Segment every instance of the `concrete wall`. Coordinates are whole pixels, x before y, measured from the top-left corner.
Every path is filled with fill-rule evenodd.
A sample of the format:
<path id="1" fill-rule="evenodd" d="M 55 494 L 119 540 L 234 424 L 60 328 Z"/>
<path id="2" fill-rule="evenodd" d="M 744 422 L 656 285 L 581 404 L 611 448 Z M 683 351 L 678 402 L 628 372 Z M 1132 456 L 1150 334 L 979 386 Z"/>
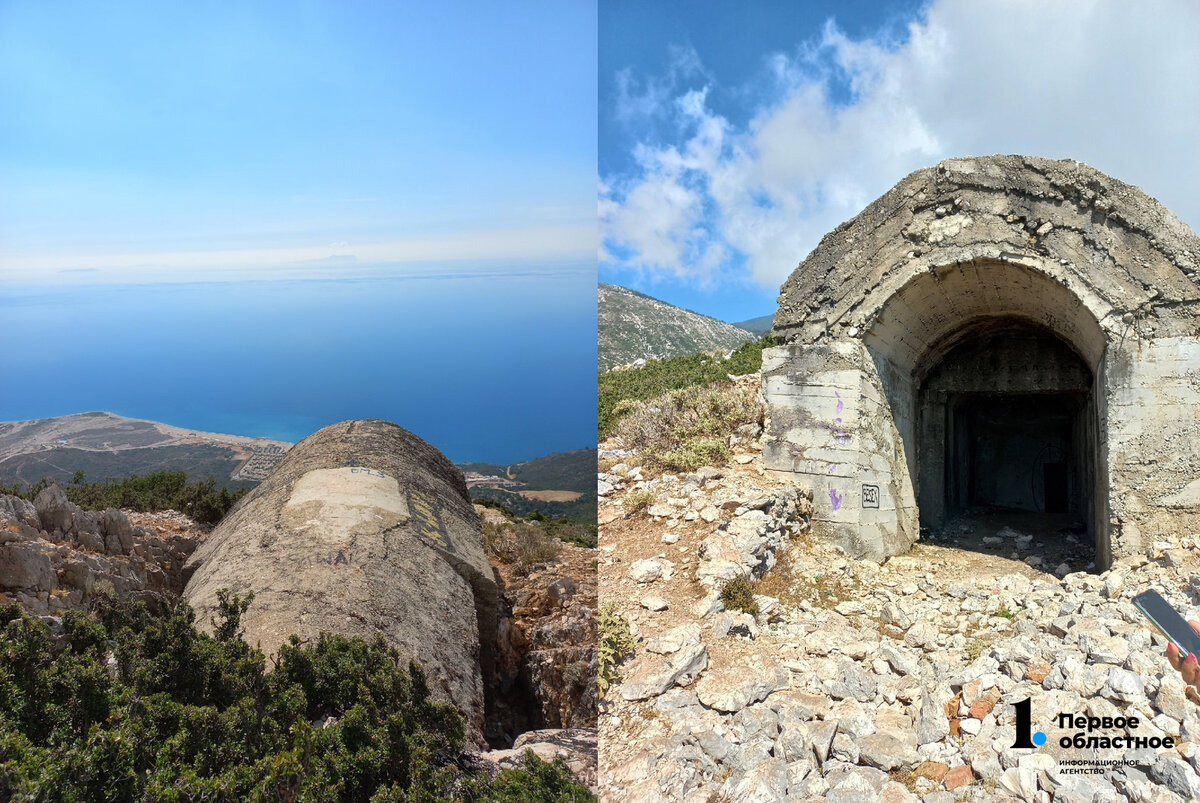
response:
<path id="1" fill-rule="evenodd" d="M 481 745 L 485 716 L 485 689 L 493 673 L 499 599 L 494 574 L 484 552 L 480 520 L 472 507 L 462 474 L 443 454 L 411 433 L 389 422 L 362 419 L 328 426 L 295 445 L 262 483 L 243 499 L 193 553 L 185 569 L 192 572 L 183 597 L 197 612 L 197 623 L 207 627 L 218 606 L 217 591 L 254 592 L 254 601 L 242 619 L 246 640 L 271 655 L 294 634 L 314 641 L 322 631 L 373 640 L 377 634 L 425 668 L 435 698 L 454 703 L 465 716 L 469 734 Z"/>
<path id="2" fill-rule="evenodd" d="M 1110 352 L 1106 361 L 1106 399 L 1108 410 L 1108 447 L 1105 453 L 1115 553 L 1126 554 L 1148 549 L 1159 533 L 1180 528 L 1200 529 L 1200 337 L 1171 337 L 1139 342 L 1131 337 Z"/>
<path id="3" fill-rule="evenodd" d="M 777 348 L 764 351 L 763 382 L 771 414 L 768 430 L 780 436 L 769 440 L 763 451 L 768 466 L 787 473 L 814 491 L 814 529 L 842 545 L 850 555 L 878 560 L 908 549 L 918 536 L 915 498 L 903 442 L 897 429 L 880 378 L 861 343 L 851 342 L 826 346 Z"/>

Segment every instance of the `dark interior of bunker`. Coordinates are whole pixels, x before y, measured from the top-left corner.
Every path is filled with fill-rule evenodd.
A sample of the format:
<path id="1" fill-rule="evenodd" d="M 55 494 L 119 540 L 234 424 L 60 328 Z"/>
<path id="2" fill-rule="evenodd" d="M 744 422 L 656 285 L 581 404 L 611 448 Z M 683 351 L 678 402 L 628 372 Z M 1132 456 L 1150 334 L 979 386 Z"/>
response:
<path id="1" fill-rule="evenodd" d="M 918 447 L 921 526 L 935 540 L 954 542 L 958 546 L 999 554 L 1035 555 L 1051 569 L 1065 562 L 1074 571 L 1094 563 L 1092 505 L 1095 476 L 1095 410 L 1092 394 L 1094 378 L 1085 361 L 1060 339 L 1038 325 L 1017 319 L 982 320 L 962 329 L 931 354 L 924 377 L 919 375 L 918 414 L 920 440 Z"/>

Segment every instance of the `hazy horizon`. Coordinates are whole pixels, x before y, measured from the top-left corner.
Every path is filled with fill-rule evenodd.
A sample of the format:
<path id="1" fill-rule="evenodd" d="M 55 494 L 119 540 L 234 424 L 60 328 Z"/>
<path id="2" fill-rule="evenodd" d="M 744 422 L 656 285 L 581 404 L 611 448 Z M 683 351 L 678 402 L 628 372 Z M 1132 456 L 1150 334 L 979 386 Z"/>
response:
<path id="1" fill-rule="evenodd" d="M 475 273 L 314 279 L 171 282 L 130 285 L 0 285 L 0 339 L 8 345 L 2 362 L 14 392 L 0 397 L 0 421 L 27 420 L 100 410 L 191 429 L 296 442 L 325 425 L 352 418 L 383 418 L 413 431 L 458 462 L 512 463 L 595 445 L 595 284 L 590 262 L 574 264 L 479 265 Z"/>

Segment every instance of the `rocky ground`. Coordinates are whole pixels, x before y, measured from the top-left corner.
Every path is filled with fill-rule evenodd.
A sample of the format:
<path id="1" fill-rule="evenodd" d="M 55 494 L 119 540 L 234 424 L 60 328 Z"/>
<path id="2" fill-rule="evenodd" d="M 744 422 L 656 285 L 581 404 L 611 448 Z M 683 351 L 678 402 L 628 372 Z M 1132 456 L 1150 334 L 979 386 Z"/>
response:
<path id="1" fill-rule="evenodd" d="M 595 679 L 597 668 L 596 633 L 597 586 L 595 550 L 564 543 L 555 544 L 554 554 L 527 565 L 522 561 L 506 561 L 489 549 L 504 605 L 500 616 L 496 700 L 502 734 L 491 732 L 488 737 L 506 742 L 518 731 L 512 749 L 489 751 L 484 758 L 504 766 L 518 766 L 527 747 L 549 762 L 560 755 L 580 780 L 594 787 L 596 783 L 596 730 L 597 700 Z M 510 521 L 495 509 L 475 505 L 488 530 L 537 526 L 527 523 Z"/>
<path id="2" fill-rule="evenodd" d="M 600 795 L 606 800 L 734 800 L 931 801 L 1014 799 L 1030 801 L 1180 801 L 1200 797 L 1200 709 L 1165 659 L 1165 642 L 1133 607 L 1131 597 L 1151 587 L 1188 615 L 1200 604 L 1200 569 L 1194 532 L 1165 535 L 1149 554 L 1121 559 L 1105 574 L 1088 573 L 1087 539 L 1068 526 L 1021 530 L 1021 520 L 986 514 L 954 521 L 946 531 L 883 564 L 849 559 L 809 529 L 810 499 L 763 471 L 755 440 L 736 437 L 730 466 L 657 477 L 615 441 L 601 447 L 600 605 L 613 605 L 630 623 L 636 650 L 622 665 L 623 679 L 608 690 L 600 711 Z M 1082 731 L 1088 736 L 1172 737 L 1175 748 L 1063 748 L 1058 741 Z M 717 594 L 728 578 L 753 577 L 757 614 L 727 609 Z M 1039 749 L 1015 749 L 1015 703 L 1030 699 L 1032 729 L 1049 737 Z M 1136 729 L 1059 728 L 1058 713 L 1099 718 L 1138 717 Z"/>
<path id="3" fill-rule="evenodd" d="M 150 604 L 179 594 L 185 581 L 183 566 L 205 532 L 187 517 L 174 512 L 142 513 L 112 509 L 101 512 L 84 511 L 69 501 L 56 485 L 43 490 L 32 503 L 19 497 L 0 495 L 0 605 L 15 601 L 36 616 L 57 616 L 67 610 L 88 608 L 91 596 L 99 590 L 146 600 Z"/>

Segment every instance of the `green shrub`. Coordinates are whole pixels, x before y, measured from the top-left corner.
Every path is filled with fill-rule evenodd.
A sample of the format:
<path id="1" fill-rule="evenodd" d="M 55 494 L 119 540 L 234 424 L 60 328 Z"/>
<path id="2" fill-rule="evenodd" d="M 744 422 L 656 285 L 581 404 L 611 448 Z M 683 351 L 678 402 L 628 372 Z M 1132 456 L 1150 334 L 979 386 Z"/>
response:
<path id="1" fill-rule="evenodd" d="M 117 480 L 102 482 L 86 483 L 82 472 L 77 472 L 70 483 L 62 489 L 69 500 L 87 510 L 101 510 L 109 508 L 123 508 L 146 512 L 153 512 L 173 509 L 182 512 L 201 524 L 214 525 L 248 492 L 245 488 L 234 491 L 224 487 L 218 487 L 215 479 L 209 478 L 200 482 L 189 484 L 184 471 L 163 471 L 144 475 L 133 475 Z M 41 490 L 53 484 L 47 477 L 23 489 L 17 485 L 1 490 L 32 501 Z"/>
<path id="2" fill-rule="evenodd" d="M 322 634 L 313 644 L 293 638 L 281 647 L 269 671 L 263 654 L 240 638 L 240 618 L 250 600 L 222 593 L 213 637 L 195 629 L 192 608 L 181 604 L 152 615 L 141 603 L 129 605 L 102 594 L 93 613 L 66 613 L 60 640 L 51 639 L 44 624 L 11 604 L 0 610 L 0 799 L 8 800 L 302 801 L 441 800 L 583 800 L 591 797 L 559 764 L 548 765 L 529 757 L 523 770 L 502 772 L 494 781 L 462 770 L 457 762 L 464 744 L 464 723 L 454 707 L 433 701 L 423 672 L 382 641 Z"/>
<path id="3" fill-rule="evenodd" d="M 490 555 L 506 563 L 513 564 L 519 571 L 526 572 L 536 564 L 556 560 L 561 552 L 561 541 L 548 534 L 543 526 L 526 522 L 517 521 L 501 524 L 484 523 L 484 546 Z"/>
<path id="4" fill-rule="evenodd" d="M 716 466 L 722 465 L 729 459 L 729 452 L 723 438 L 705 437 L 687 439 L 674 449 L 662 452 L 650 452 L 648 456 L 652 461 L 671 471 L 693 471 L 703 466 L 711 465 Z"/>
<path id="5" fill-rule="evenodd" d="M 648 508 L 654 502 L 655 497 L 652 492 L 643 490 L 629 493 L 622 501 L 622 508 L 626 516 L 630 516 Z"/>
<path id="6" fill-rule="evenodd" d="M 602 440 L 616 432 L 617 422 L 636 409 L 636 402 L 651 399 L 672 391 L 727 382 L 729 377 L 755 373 L 761 369 L 763 349 L 774 345 L 774 341 L 768 336 L 755 341 L 749 341 L 734 351 L 728 360 L 714 354 L 696 354 L 661 360 L 650 360 L 640 368 L 615 370 L 600 374 L 598 378 L 598 436 Z"/>
<path id="7" fill-rule="evenodd" d="M 599 697 L 603 698 L 608 687 L 620 677 L 620 665 L 624 659 L 634 651 L 634 643 L 628 621 L 616 609 L 615 605 L 610 603 L 600 609 L 598 619 L 598 666 L 597 685 Z"/>
<path id="8" fill-rule="evenodd" d="M 616 431 L 624 445 L 641 453 L 648 464 L 660 469 L 679 471 L 691 471 L 705 465 L 723 465 L 728 459 L 729 453 L 725 443 L 728 434 L 742 424 L 761 423 L 763 415 L 756 388 L 727 382 L 722 384 L 676 390 L 648 400 L 636 402 L 630 412 L 616 424 Z"/>
<path id="9" fill-rule="evenodd" d="M 744 574 L 736 577 L 726 582 L 722 588 L 719 596 L 727 609 L 744 611 L 755 617 L 759 612 L 757 603 L 754 597 L 754 587 L 748 576 Z"/>

